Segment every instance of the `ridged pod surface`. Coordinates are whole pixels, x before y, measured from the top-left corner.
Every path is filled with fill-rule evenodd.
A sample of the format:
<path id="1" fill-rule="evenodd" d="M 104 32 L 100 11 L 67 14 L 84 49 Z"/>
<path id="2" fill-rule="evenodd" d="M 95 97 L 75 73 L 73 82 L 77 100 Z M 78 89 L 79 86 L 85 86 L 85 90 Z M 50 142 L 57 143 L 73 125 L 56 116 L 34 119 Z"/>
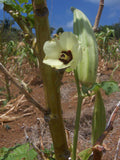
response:
<path id="1" fill-rule="evenodd" d="M 98 54 L 97 45 L 94 33 L 92 29 L 92 27 L 88 19 L 84 13 L 77 9 L 73 8 L 71 9 L 73 12 L 74 18 L 73 31 L 78 37 L 81 43 L 82 51 L 81 61 L 80 62 L 77 67 L 78 76 L 81 83 L 87 86 L 91 85 L 92 84 L 96 81 L 96 75 L 98 63 Z"/>
<path id="2" fill-rule="evenodd" d="M 97 90 L 96 93 L 94 108 L 93 114 L 92 129 L 92 143 L 94 146 L 96 142 L 100 136 L 101 136 L 105 129 L 106 123 L 106 114 L 105 109 L 104 102 L 102 98 L 102 96 L 100 90 Z"/>

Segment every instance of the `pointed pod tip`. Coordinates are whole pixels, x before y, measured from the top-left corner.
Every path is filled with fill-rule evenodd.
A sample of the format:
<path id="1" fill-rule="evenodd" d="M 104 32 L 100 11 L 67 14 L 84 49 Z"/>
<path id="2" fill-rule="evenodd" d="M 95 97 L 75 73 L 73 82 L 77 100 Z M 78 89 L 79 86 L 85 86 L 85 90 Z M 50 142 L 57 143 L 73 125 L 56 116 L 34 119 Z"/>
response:
<path id="1" fill-rule="evenodd" d="M 71 6 L 71 10 L 73 13 L 76 8 L 72 7 Z"/>

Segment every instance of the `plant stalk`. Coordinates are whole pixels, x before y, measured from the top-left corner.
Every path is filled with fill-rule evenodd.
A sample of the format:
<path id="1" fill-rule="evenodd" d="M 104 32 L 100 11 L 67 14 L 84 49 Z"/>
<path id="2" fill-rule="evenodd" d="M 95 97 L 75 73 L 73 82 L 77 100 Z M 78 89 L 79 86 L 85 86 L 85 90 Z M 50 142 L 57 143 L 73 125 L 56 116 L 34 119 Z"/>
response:
<path id="1" fill-rule="evenodd" d="M 48 122 L 51 134 L 52 137 L 56 160 L 68 160 L 69 154 L 70 156 L 68 149 L 65 132 L 63 120 L 62 115 L 61 103 L 60 94 L 61 76 L 59 72 L 46 65 L 42 62 L 45 55 L 44 56 L 43 46 L 45 42 L 45 41 L 50 40 L 50 34 L 48 18 L 48 9 L 45 0 L 32 0 L 33 7 L 34 11 L 35 25 L 37 42 L 35 50 L 38 58 L 39 59 L 40 73 L 42 76 L 43 83 L 44 85 L 45 97 L 46 103 L 46 107 L 49 112 L 49 114 L 47 115 L 45 115 L 45 120 Z"/>
<path id="2" fill-rule="evenodd" d="M 76 114 L 75 127 L 74 135 L 73 142 L 73 147 L 72 156 L 72 160 L 76 160 L 76 156 L 77 144 L 78 138 L 79 124 L 80 120 L 81 108 L 83 97 L 82 97 L 80 88 L 79 83 L 78 75 L 76 69 L 74 72 L 76 84 L 78 95 L 78 101 Z"/>

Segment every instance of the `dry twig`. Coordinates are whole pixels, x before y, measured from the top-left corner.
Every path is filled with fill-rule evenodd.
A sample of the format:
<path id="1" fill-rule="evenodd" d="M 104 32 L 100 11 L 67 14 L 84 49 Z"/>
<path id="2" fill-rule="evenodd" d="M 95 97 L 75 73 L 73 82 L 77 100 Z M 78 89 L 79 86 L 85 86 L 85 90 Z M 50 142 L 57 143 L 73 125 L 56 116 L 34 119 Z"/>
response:
<path id="1" fill-rule="evenodd" d="M 119 138 L 117 146 L 116 153 L 114 159 L 115 160 L 119 159 L 118 158 L 118 154 L 120 150 L 120 138 Z"/>
<path id="2" fill-rule="evenodd" d="M 20 100 L 22 96 L 21 95 L 17 97 L 18 98 L 12 99 L 10 100 L 4 107 L 0 108 L 0 111 L 5 111 L 10 109 L 13 105 L 16 106 L 18 106 L 24 102 L 28 100 L 26 100 L 20 101 L 20 104 L 19 102 L 19 98 Z M 15 108 L 16 108 L 17 107 L 15 107 Z"/>
<path id="3" fill-rule="evenodd" d="M 12 117 L 8 116 L 0 117 L 0 123 L 2 123 L 5 122 L 3 123 L 10 122 L 11 122 L 18 119 L 22 118 L 26 116 L 29 116 L 35 113 L 28 113 L 18 116 L 14 116 L 16 117 L 10 116 Z"/>
<path id="4" fill-rule="evenodd" d="M 0 116 L 0 118 L 4 117 L 5 116 L 11 112 L 16 108 L 18 107 L 24 97 L 24 94 L 18 101 L 17 105 L 15 105 L 11 108 L 5 113 Z"/>
<path id="5" fill-rule="evenodd" d="M 5 101 L 7 99 L 0 99 L 0 103 Z"/>
<path id="6" fill-rule="evenodd" d="M 119 101 L 112 113 L 107 124 L 106 128 L 104 132 L 97 141 L 97 142 L 95 143 L 100 145 L 104 142 L 103 141 L 111 130 L 113 129 L 113 123 L 115 119 L 117 114 L 120 107 L 120 101 Z"/>
<path id="7" fill-rule="evenodd" d="M 28 101 L 29 101 L 37 107 L 41 112 L 45 114 L 47 111 L 47 110 L 42 107 L 32 96 L 28 93 L 22 83 L 20 84 L 14 79 L 2 64 L 0 62 L 0 69 L 5 75 L 6 77 L 7 75 L 8 79 L 12 81 L 20 91 L 24 94 Z"/>

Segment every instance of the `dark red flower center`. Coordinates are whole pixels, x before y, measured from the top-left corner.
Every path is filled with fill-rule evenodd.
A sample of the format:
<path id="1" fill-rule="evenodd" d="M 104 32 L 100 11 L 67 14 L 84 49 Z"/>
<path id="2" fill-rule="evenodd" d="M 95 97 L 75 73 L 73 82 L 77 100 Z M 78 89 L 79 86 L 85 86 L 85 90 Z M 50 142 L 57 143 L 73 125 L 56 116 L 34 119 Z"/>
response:
<path id="1" fill-rule="evenodd" d="M 62 51 L 59 59 L 61 61 L 65 64 L 68 64 L 73 58 L 72 53 L 69 49 L 68 51 Z"/>

